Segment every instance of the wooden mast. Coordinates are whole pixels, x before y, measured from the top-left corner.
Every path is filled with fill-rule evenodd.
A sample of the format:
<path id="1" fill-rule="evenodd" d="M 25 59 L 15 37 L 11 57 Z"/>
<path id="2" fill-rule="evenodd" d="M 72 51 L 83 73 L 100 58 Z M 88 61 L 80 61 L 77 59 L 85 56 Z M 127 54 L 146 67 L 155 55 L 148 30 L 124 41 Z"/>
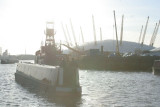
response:
<path id="1" fill-rule="evenodd" d="M 66 26 L 67 34 L 69 38 L 70 44 L 71 45 L 72 45 L 72 41 L 70 35 L 67 25 Z"/>
<path id="2" fill-rule="evenodd" d="M 152 46 L 153 46 L 157 35 L 160 23 L 160 21 L 159 19 L 159 23 L 155 32 L 155 34 L 152 42 Z"/>
<path id="3" fill-rule="evenodd" d="M 120 40 L 120 45 L 122 45 L 123 32 L 123 23 L 124 15 L 122 15 L 122 20 L 121 27 Z"/>
<path id="4" fill-rule="evenodd" d="M 82 38 L 83 45 L 84 43 L 84 39 L 82 29 L 80 25 L 80 29 Z"/>
<path id="5" fill-rule="evenodd" d="M 148 24 L 149 17 L 148 15 L 147 20 L 144 32 L 141 45 L 143 46 L 145 37 L 146 32 Z"/>
<path id="6" fill-rule="evenodd" d="M 77 43 L 74 30 L 73 27 L 71 19 L 70 20 L 71 28 L 72 30 L 73 36 L 75 43 L 76 48 L 77 47 Z"/>
<path id="7" fill-rule="evenodd" d="M 102 41 L 102 31 L 100 26 L 100 41 Z"/>
<path id="8" fill-rule="evenodd" d="M 139 40 L 138 43 L 140 44 L 142 32 L 143 30 L 143 24 L 140 32 Z"/>
<path id="9" fill-rule="evenodd" d="M 69 46 L 69 44 L 67 36 L 64 28 L 63 23 L 61 23 L 64 35 L 68 46 Z"/>
<path id="10" fill-rule="evenodd" d="M 96 36 L 95 25 L 94 20 L 94 16 L 92 15 L 93 27 L 93 31 L 94 35 L 95 45 L 97 45 Z"/>
<path id="11" fill-rule="evenodd" d="M 150 46 L 152 46 L 153 41 L 156 30 L 157 26 L 157 22 L 156 24 L 152 35 L 150 42 Z"/>
<path id="12" fill-rule="evenodd" d="M 116 47 L 116 51 L 117 55 L 120 55 L 119 48 L 118 40 L 117 29 L 116 22 L 115 9 L 113 12 L 114 14 L 115 26 L 116 39 L 116 44 L 117 42 Z"/>

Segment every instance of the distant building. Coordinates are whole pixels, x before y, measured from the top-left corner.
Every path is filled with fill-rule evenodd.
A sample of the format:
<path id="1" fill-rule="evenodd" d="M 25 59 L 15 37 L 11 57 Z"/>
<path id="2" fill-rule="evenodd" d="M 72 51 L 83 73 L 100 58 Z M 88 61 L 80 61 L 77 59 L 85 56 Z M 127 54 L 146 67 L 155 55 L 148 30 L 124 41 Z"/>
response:
<path id="1" fill-rule="evenodd" d="M 101 46 L 103 46 L 103 52 L 116 52 L 116 40 L 106 40 L 102 41 L 97 41 L 97 45 L 95 46 L 94 42 L 87 43 L 83 45 L 83 46 L 85 50 L 96 49 L 101 49 Z M 141 44 L 134 42 L 127 41 L 123 41 L 122 45 L 118 47 L 120 48 L 119 49 L 120 53 L 126 53 L 130 52 L 134 53 L 136 49 L 137 50 L 138 49 L 142 51 L 146 50 L 150 50 L 155 48 L 155 47 L 147 45 L 143 45 L 143 47 Z"/>

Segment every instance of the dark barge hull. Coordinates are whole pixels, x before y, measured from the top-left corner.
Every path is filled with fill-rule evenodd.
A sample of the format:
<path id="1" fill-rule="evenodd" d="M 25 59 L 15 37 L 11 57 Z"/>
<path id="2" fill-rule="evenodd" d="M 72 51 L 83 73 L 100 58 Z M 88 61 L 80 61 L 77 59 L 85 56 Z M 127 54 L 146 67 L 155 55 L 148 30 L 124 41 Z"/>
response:
<path id="1" fill-rule="evenodd" d="M 122 57 L 109 57 L 97 55 L 98 56 L 86 56 L 82 58 L 82 59 L 78 61 L 79 65 L 79 68 L 82 69 L 86 69 L 103 70 L 113 70 L 117 71 L 121 70 L 126 71 L 151 71 L 152 69 L 152 67 L 155 59 L 156 60 L 160 58 L 160 57 L 152 56 L 138 56 Z"/>
<path id="2" fill-rule="evenodd" d="M 57 87 L 58 88 L 61 90 L 61 88 L 62 88 L 63 91 L 64 87 L 58 87 L 54 86 L 51 85 L 43 82 L 34 78 L 30 76 L 28 76 L 21 72 L 17 71 L 16 70 L 15 77 L 15 81 L 28 89 L 28 88 L 32 90 L 34 90 L 39 93 L 44 93 L 42 94 L 53 96 L 81 96 L 81 92 L 75 92 L 77 91 L 73 92 L 74 91 L 68 92 L 56 91 Z M 77 90 L 77 88 L 74 89 Z"/>

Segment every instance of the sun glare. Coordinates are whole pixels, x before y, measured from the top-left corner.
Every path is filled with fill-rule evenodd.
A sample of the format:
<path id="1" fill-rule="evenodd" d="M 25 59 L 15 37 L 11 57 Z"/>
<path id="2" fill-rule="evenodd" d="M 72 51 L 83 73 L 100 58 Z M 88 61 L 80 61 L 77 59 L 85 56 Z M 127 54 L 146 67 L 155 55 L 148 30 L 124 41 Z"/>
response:
<path id="1" fill-rule="evenodd" d="M 73 27 L 76 37 L 78 44 L 82 44 L 81 32 L 80 27 L 81 27 L 83 34 L 85 43 L 86 42 L 94 41 L 93 30 L 92 15 L 94 16 L 96 33 L 96 39 L 100 41 L 100 28 L 101 28 L 103 40 L 109 39 L 113 39 L 114 34 L 114 30 L 113 26 L 114 22 L 113 17 L 113 10 L 116 10 L 116 14 L 118 31 L 118 36 L 120 35 L 120 31 L 122 15 L 124 14 L 124 40 L 131 41 L 137 41 L 139 36 L 139 30 L 142 24 L 145 25 L 145 21 L 147 16 L 142 16 L 137 12 L 133 11 L 133 7 L 136 3 L 129 7 L 130 3 L 128 5 L 123 0 L 122 2 L 118 1 L 118 2 L 106 0 L 13 0 L 6 0 L 1 8 L 0 27 L 1 31 L 0 33 L 1 37 L 0 44 L 3 50 L 7 49 L 13 54 L 23 54 L 26 47 L 27 52 L 33 54 L 39 47 L 41 41 L 45 39 L 44 31 L 45 29 L 45 23 L 48 21 L 53 21 L 54 23 L 56 33 L 55 38 L 57 42 L 66 42 L 64 35 L 63 30 L 61 25 L 63 24 L 66 32 L 67 32 L 67 27 L 71 38 L 72 43 L 74 41 L 71 27 L 70 22 L 70 18 L 72 21 Z M 153 31 L 155 21 L 158 22 L 159 18 L 152 18 L 149 24 L 147 35 L 147 42 L 148 42 Z M 139 5 L 138 6 L 139 9 L 146 9 L 147 7 L 144 8 Z M 14 51 L 17 47 L 20 50 Z M 160 46 L 159 45 L 156 41 L 156 46 Z M 135 39 L 132 39 L 134 35 Z"/>

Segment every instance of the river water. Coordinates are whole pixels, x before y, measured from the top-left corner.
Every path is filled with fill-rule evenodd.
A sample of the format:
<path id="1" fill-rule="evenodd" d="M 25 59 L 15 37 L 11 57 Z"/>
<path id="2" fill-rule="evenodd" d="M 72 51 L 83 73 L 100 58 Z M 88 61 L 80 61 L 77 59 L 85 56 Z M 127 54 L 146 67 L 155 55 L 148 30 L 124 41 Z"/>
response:
<path id="1" fill-rule="evenodd" d="M 78 98 L 68 97 L 61 97 L 57 98 L 42 94 L 43 93 L 33 91 L 28 87 L 24 87 L 15 82 L 15 79 L 14 74 L 16 71 L 16 64 L 7 64 L 5 65 L 0 65 L 0 107 L 5 107 L 9 106 L 14 107 L 46 107 L 44 106 L 51 107 L 77 107 L 75 106 L 82 107 L 114 107 L 119 106 L 126 107 L 160 107 L 160 76 L 156 75 L 154 75 L 150 72 L 137 72 L 107 71 L 101 71 L 81 70 L 79 71 L 80 75 L 80 83 L 82 87 L 82 96 Z"/>

